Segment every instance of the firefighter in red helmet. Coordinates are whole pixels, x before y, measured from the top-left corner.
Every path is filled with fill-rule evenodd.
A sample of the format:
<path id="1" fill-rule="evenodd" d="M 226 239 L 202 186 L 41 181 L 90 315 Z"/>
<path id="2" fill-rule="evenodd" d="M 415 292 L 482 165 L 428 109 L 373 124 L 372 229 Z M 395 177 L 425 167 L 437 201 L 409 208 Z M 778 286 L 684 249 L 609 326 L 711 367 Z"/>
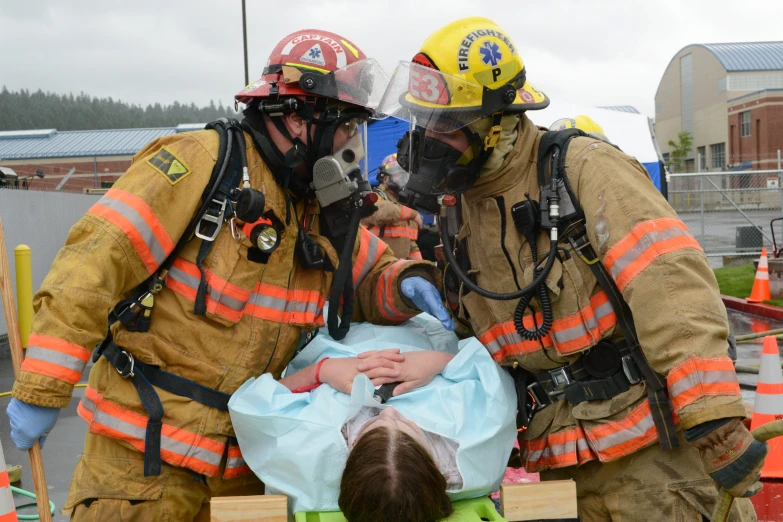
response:
<path id="1" fill-rule="evenodd" d="M 400 323 L 424 310 L 449 320 L 432 282 L 435 278 L 429 263 L 397 260 L 385 244 L 357 224 L 372 202 L 361 166 L 366 155 L 363 131 L 386 86 L 381 68 L 344 37 L 320 30 L 303 30 L 285 37 L 274 49 L 261 79 L 240 92 L 236 99 L 246 105 L 243 122 L 221 120 L 200 131 L 167 136 L 151 142 L 134 157 L 131 167 L 73 228 L 35 299 L 36 313 L 26 357 L 8 409 L 14 441 L 20 449 L 29 448 L 53 427 L 60 409 L 66 407 L 91 355 L 94 364 L 77 412 L 89 425 L 83 453 L 77 463 L 64 511 L 73 520 L 186 521 L 208 517 L 208 502 L 213 496 L 263 493 L 263 486 L 245 464 L 226 408 L 230 394 L 251 377 L 270 372 L 278 378 L 298 347 L 327 322 L 334 338 L 344 334 L 351 319 L 387 324 Z M 313 385 L 358 374 L 358 361 L 325 361 L 313 376 Z M 395 381 L 396 375 L 382 361 L 364 373 L 376 384 Z M 324 313 L 327 298 L 331 303 L 328 322 Z"/>

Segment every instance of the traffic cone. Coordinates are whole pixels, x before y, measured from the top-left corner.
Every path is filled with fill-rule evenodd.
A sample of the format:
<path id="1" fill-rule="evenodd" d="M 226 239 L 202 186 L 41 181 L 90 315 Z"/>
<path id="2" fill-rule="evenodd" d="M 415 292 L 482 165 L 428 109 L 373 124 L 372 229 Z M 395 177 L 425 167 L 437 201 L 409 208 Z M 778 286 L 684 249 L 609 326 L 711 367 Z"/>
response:
<path id="1" fill-rule="evenodd" d="M 15 506 L 10 487 L 9 477 L 5 462 L 1 443 L 0 445 L 0 522 L 18 522 Z"/>
<path id="2" fill-rule="evenodd" d="M 777 340 L 774 336 L 766 336 L 764 340 L 762 352 L 753 414 L 751 422 L 751 430 L 772 421 L 783 419 L 783 373 Z M 768 442 L 770 449 L 761 473 L 762 478 L 783 478 L 783 438 L 774 438 Z"/>
<path id="3" fill-rule="evenodd" d="M 770 300 L 771 298 L 769 279 L 767 251 L 764 247 L 761 254 L 752 289 L 751 296 L 746 299 L 747 302 L 758 303 Z"/>

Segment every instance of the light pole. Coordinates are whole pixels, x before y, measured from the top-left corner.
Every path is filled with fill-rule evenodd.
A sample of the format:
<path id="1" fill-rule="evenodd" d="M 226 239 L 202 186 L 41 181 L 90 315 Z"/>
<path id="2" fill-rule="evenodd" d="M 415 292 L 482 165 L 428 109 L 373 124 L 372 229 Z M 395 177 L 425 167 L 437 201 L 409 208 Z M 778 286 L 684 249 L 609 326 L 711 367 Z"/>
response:
<path id="1" fill-rule="evenodd" d="M 246 17 L 245 0 L 242 0 L 242 16 L 243 32 L 244 54 L 244 62 L 245 84 L 246 86 L 249 85 L 248 62 L 247 43 Z"/>

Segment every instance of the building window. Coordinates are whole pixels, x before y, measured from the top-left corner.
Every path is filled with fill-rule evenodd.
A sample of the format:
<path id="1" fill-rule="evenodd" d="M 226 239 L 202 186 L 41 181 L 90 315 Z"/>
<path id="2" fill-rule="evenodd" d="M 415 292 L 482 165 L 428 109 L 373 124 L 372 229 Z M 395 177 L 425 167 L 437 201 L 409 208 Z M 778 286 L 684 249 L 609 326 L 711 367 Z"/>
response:
<path id="1" fill-rule="evenodd" d="M 744 111 L 740 113 L 740 124 L 741 130 L 740 128 L 741 137 L 746 137 L 751 135 L 751 111 Z"/>
<path id="2" fill-rule="evenodd" d="M 699 169 L 702 171 L 707 169 L 706 152 L 706 146 L 702 146 L 697 148 L 697 152 L 699 160 Z"/>
<path id="3" fill-rule="evenodd" d="M 111 189 L 114 184 L 114 182 L 112 181 L 101 181 L 101 187 L 99 188 L 106 189 Z"/>
<path id="4" fill-rule="evenodd" d="M 713 168 L 721 169 L 725 168 L 725 143 L 711 144 L 710 146 L 711 164 Z"/>

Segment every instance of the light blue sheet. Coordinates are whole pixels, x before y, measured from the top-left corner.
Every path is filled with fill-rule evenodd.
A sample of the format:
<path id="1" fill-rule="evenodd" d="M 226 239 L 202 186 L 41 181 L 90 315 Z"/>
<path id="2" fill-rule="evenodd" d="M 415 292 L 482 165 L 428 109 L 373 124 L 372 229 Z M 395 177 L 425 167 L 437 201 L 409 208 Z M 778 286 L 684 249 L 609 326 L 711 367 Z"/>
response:
<path id="1" fill-rule="evenodd" d="M 502 479 L 516 434 L 516 400 L 512 378 L 494 362 L 484 347 L 475 338 L 459 341 L 453 333 L 445 331 L 434 317 L 423 314 L 397 327 L 376 326 L 367 323 L 353 324 L 346 338 L 339 342 L 332 340 L 324 329 L 290 364 L 288 371 L 295 372 L 325 357 L 351 357 L 368 350 L 400 348 L 402 352 L 426 350 L 448 351 L 456 354 L 440 376 L 427 386 L 389 400 L 385 406 L 372 399 L 374 388 L 364 375 L 356 376 L 350 397 L 324 385 L 309 393 L 292 393 L 268 374 L 250 380 L 237 390 L 229 402 L 231 417 L 245 461 L 266 485 L 268 491 L 289 495 L 292 511 L 338 511 L 339 484 L 347 456 L 347 447 L 340 428 L 365 405 L 380 408 L 392 406 L 422 429 L 458 441 L 457 464 L 463 479 L 463 489 L 448 492 L 453 500 L 483 496 L 497 489 Z"/>

